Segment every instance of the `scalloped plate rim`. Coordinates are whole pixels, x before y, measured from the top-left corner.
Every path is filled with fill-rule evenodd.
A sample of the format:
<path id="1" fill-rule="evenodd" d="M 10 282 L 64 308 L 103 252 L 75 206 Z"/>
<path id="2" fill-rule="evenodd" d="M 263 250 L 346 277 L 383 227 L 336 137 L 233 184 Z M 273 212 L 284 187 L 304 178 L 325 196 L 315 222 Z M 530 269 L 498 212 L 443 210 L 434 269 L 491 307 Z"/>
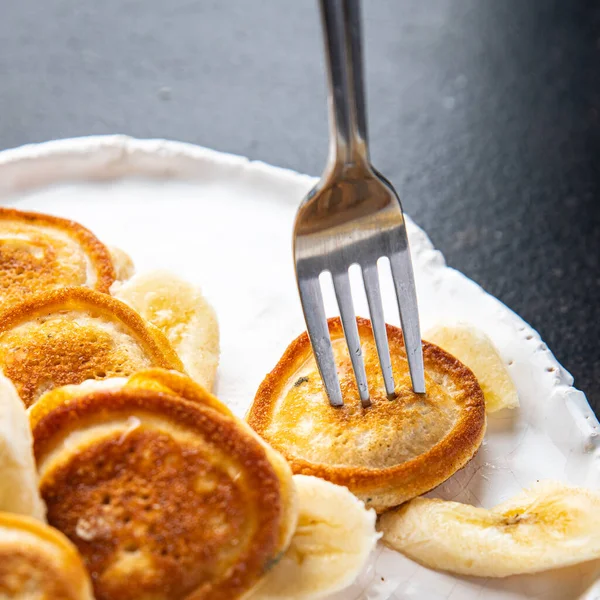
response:
<path id="1" fill-rule="evenodd" d="M 158 139 L 142 140 L 123 135 L 110 135 L 73 138 L 30 144 L 0 152 L 0 199 L 67 181 L 107 180 L 134 175 L 158 178 L 181 178 L 192 181 L 203 180 L 208 176 L 218 179 L 221 172 L 232 170 L 250 175 L 258 185 L 264 178 L 267 184 L 264 191 L 287 189 L 305 190 L 317 180 L 313 177 L 236 155 L 217 151 L 188 143 Z M 600 423 L 591 408 L 584 393 L 573 387 L 573 379 L 546 347 L 547 358 L 556 371 L 552 385 L 553 391 L 561 397 L 582 436 L 588 452 L 594 455 L 593 466 L 600 482 L 600 438 L 598 434 Z M 469 285 L 470 293 L 481 294 L 481 301 L 491 302 L 501 315 L 541 343 L 540 335 L 512 310 L 460 272 L 447 266 L 440 252 L 434 248 L 425 232 L 413 225 L 418 243 L 421 267 L 432 270 L 438 277 L 460 278 L 460 285 Z M 32 171 L 32 167 L 43 163 L 52 168 Z"/>

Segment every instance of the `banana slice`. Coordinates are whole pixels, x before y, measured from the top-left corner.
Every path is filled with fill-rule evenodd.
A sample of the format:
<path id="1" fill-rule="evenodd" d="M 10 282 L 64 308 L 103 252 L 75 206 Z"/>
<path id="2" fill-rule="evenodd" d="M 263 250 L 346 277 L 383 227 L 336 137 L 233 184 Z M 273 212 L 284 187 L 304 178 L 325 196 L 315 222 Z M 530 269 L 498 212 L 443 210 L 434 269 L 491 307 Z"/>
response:
<path id="1" fill-rule="evenodd" d="M 464 575 L 488 577 L 504 577 L 517 574 L 532 573 L 572 565 L 600 557 L 600 493 L 555 482 L 547 481 L 538 484 L 490 510 L 436 499 L 417 498 L 396 510 L 382 515 L 380 523 L 384 543 L 427 567 Z"/>
<path id="2" fill-rule="evenodd" d="M 117 247 L 109 247 L 108 249 L 112 260 L 115 272 L 116 278 L 115 282 L 111 285 L 111 294 L 113 289 L 122 285 L 122 283 L 131 278 L 135 272 L 134 264 L 130 256 L 123 250 Z"/>
<path id="3" fill-rule="evenodd" d="M 294 482 L 299 498 L 299 518 L 297 527 L 287 552 L 266 576 L 262 584 L 251 596 L 249 600 L 306 600 L 320 598 L 341 590 L 351 585 L 365 565 L 379 537 L 375 530 L 375 511 L 365 509 L 364 504 L 345 488 L 312 476 L 294 475 Z"/>
<path id="4" fill-rule="evenodd" d="M 481 331 L 472 326 L 462 323 L 452 325 L 439 325 L 429 330 L 425 335 L 425 339 L 439 346 L 454 356 L 472 370 L 478 381 L 484 393 L 486 412 L 492 413 L 505 408 L 515 408 L 519 406 L 517 390 L 501 357 L 490 338 Z"/>
<path id="5" fill-rule="evenodd" d="M 145 319 L 161 330 L 179 355 L 189 375 L 208 390 L 212 390 L 219 360 L 219 330 L 215 312 L 197 288 L 169 272 L 156 271 L 148 273 L 135 275 L 128 281 L 111 289 L 113 295 L 133 308 Z"/>
<path id="6" fill-rule="evenodd" d="M 41 521 L 45 521 L 45 507 L 38 491 L 38 479 L 34 461 L 32 445 L 32 437 L 25 407 L 11 381 L 0 374 L 0 511 L 33 517 Z"/>

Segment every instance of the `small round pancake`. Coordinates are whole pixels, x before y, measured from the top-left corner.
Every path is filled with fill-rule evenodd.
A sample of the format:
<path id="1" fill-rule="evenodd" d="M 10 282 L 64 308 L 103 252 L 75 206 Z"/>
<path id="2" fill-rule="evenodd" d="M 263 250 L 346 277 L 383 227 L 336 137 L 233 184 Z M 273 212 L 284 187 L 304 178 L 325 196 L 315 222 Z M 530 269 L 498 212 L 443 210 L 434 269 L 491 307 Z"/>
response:
<path id="1" fill-rule="evenodd" d="M 29 417 L 32 428 L 45 416 L 60 406 L 76 402 L 81 396 L 102 390 L 116 390 L 124 388 L 128 390 L 147 390 L 176 396 L 184 400 L 203 405 L 233 419 L 238 426 L 242 428 L 263 446 L 269 460 L 279 479 L 282 505 L 282 516 L 277 550 L 275 554 L 274 562 L 286 552 L 296 528 L 298 516 L 298 500 L 290 466 L 280 453 L 276 452 L 243 421 L 236 418 L 233 414 L 221 401 L 190 378 L 178 372 L 155 368 L 136 373 L 127 379 L 119 378 L 102 381 L 87 381 L 79 385 L 64 386 L 47 393 L 29 410 Z"/>
<path id="2" fill-rule="evenodd" d="M 45 392 L 60 386 L 80 383 L 86 380 L 128 376 L 136 371 L 154 366 L 183 371 L 183 365 L 165 337 L 125 304 L 107 295 L 81 287 L 74 287 L 45 292 L 15 306 L 0 314 L 0 370 L 12 381 L 25 405 L 29 408 Z"/>
<path id="3" fill-rule="evenodd" d="M 92 590 L 89 576 L 75 547 L 64 535 L 32 518 L 5 513 L 0 513 L 0 598 L 18 600 L 93 600 Z"/>
<path id="4" fill-rule="evenodd" d="M 303 334 L 290 345 L 277 365 L 260 386 L 248 416 L 250 426 L 287 459 L 295 473 L 314 475 L 348 487 L 369 506 L 380 512 L 426 492 L 440 484 L 468 462 L 480 446 L 485 428 L 485 412 L 483 394 L 472 372 L 453 357 L 434 345 L 423 342 L 427 394 L 415 394 L 412 390 L 402 332 L 396 327 L 386 326 L 396 386 L 396 397 L 390 400 L 386 396 L 370 321 L 357 319 L 371 395 L 371 406 L 365 409 L 361 405 L 340 320 L 331 318 L 329 325 L 345 406 L 336 408 L 330 406 L 320 377 L 307 334 Z"/>
<path id="5" fill-rule="evenodd" d="M 255 586 L 280 552 L 278 545 L 283 511 L 280 481 L 262 445 L 235 419 L 202 404 L 155 390 L 123 387 L 117 390 L 102 390 L 57 404 L 52 398 L 60 389 L 45 395 L 31 412 L 35 454 L 40 474 L 40 490 L 48 508 L 48 522 L 66 534 L 80 551 L 91 574 L 96 600 L 233 600 L 242 597 Z"/>
<path id="6" fill-rule="evenodd" d="M 135 266 L 130 256 L 123 250 L 117 247 L 112 246 L 108 248 L 115 272 L 116 281 L 112 285 L 110 291 L 112 293 L 114 288 L 121 285 L 135 275 Z"/>
<path id="7" fill-rule="evenodd" d="M 47 215 L 20 211 L 8 208 L 0 208 L 0 311 L 16 303 L 31 294 L 62 287 L 83 286 L 107 293 L 116 276 L 110 252 L 89 230 L 72 221 Z"/>

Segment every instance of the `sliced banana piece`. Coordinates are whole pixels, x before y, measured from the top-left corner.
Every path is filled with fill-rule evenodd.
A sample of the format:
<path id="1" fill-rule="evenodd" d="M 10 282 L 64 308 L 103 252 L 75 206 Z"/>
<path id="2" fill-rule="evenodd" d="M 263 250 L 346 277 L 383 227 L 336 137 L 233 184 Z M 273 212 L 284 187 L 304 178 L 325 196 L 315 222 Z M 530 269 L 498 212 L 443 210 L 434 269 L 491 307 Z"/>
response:
<path id="1" fill-rule="evenodd" d="M 437 325 L 425 333 L 424 339 L 437 345 L 454 356 L 472 370 L 484 392 L 486 411 L 492 413 L 505 408 L 515 408 L 519 406 L 518 394 L 507 368 L 498 351 L 489 337 L 485 333 L 470 325 L 461 323 L 450 325 Z"/>
<path id="2" fill-rule="evenodd" d="M 129 255 L 121 249 L 117 247 L 109 247 L 108 249 L 110 253 L 114 268 L 116 277 L 115 282 L 112 284 L 110 292 L 114 295 L 113 291 L 119 288 L 123 283 L 134 275 L 135 271 L 134 263 Z"/>
<path id="3" fill-rule="evenodd" d="M 464 575 L 487 577 L 504 577 L 517 574 L 532 573 L 568 566 L 600 557 L 600 492 L 569 486 L 563 483 L 547 481 L 539 483 L 508 501 L 490 510 L 442 500 L 418 498 L 381 517 L 379 526 L 386 544 L 427 567 Z"/>
<path id="4" fill-rule="evenodd" d="M 11 381 L 0 374 L 0 511 L 33 517 L 44 522 L 46 510 L 38 491 L 38 479 L 33 455 L 32 438 L 28 418 L 25 407 Z"/>
<path id="5" fill-rule="evenodd" d="M 135 275 L 129 280 L 111 290 L 114 296 L 127 304 L 135 310 L 145 319 L 161 330 L 168 339 L 180 357 L 188 374 L 208 390 L 212 390 L 219 360 L 219 329 L 215 312 L 197 287 L 166 271 L 155 271 L 148 273 Z"/>
<path id="6" fill-rule="evenodd" d="M 250 596 L 251 600 L 307 600 L 321 598 L 350 586 L 365 565 L 380 536 L 375 529 L 375 511 L 365 509 L 364 504 L 345 488 L 312 476 L 295 475 L 294 479 L 299 501 L 299 521 L 287 552 L 265 577 L 261 586 Z"/>

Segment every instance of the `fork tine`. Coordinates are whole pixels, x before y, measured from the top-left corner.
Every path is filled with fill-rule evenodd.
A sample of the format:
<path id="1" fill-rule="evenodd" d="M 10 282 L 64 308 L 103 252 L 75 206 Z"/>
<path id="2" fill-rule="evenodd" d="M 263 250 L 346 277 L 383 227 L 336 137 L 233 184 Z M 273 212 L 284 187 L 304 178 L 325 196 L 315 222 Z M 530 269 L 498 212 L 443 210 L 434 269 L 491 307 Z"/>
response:
<path id="1" fill-rule="evenodd" d="M 328 327 L 324 309 L 322 294 L 318 277 L 311 277 L 307 278 L 299 277 L 298 283 L 301 302 L 307 326 L 308 333 L 319 370 L 331 405 L 336 406 L 344 406 Z"/>
<path id="2" fill-rule="evenodd" d="M 415 284 L 414 277 L 408 244 L 406 237 L 406 229 L 404 235 L 403 245 L 389 256 L 393 279 L 395 287 L 410 373 L 414 392 L 419 393 L 425 393 L 425 385 L 424 368 Z"/>
<path id="3" fill-rule="evenodd" d="M 369 393 L 366 374 L 353 304 L 348 272 L 347 269 L 333 274 L 333 279 L 334 287 L 342 322 L 344 332 L 357 384 L 362 405 L 366 407 L 370 406 Z"/>
<path id="4" fill-rule="evenodd" d="M 392 367 L 383 311 L 377 267 L 376 263 L 363 267 L 363 276 L 365 288 L 374 335 L 386 391 L 388 397 L 393 396 L 395 388 Z"/>

